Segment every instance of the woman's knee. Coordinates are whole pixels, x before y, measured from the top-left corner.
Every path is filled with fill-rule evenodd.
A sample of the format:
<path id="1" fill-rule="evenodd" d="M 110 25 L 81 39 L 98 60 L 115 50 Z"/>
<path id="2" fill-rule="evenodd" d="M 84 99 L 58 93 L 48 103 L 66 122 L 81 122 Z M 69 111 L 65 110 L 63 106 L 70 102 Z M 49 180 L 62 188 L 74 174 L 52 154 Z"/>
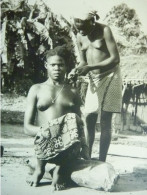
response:
<path id="1" fill-rule="evenodd" d="M 85 117 L 86 124 L 89 125 L 95 126 L 95 124 L 97 120 L 97 113 L 89 113 L 91 114 L 86 114 Z"/>

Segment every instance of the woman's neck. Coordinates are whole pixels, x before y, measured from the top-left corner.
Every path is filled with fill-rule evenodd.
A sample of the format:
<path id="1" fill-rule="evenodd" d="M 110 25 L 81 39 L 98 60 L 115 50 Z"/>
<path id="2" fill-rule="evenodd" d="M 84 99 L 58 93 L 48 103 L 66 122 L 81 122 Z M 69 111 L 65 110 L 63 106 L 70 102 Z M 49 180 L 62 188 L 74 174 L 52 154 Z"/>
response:
<path id="1" fill-rule="evenodd" d="M 51 85 L 60 86 L 58 85 L 62 85 L 66 82 L 64 80 L 60 81 L 56 81 L 49 78 L 48 79 L 46 82 Z"/>
<path id="2" fill-rule="evenodd" d="M 91 26 L 91 30 L 89 34 L 88 33 L 88 37 L 90 40 L 94 40 L 94 39 L 99 37 L 103 37 L 103 31 L 99 23 L 95 23 L 95 24 L 92 28 Z"/>
<path id="3" fill-rule="evenodd" d="M 88 36 L 92 36 L 95 31 L 95 24 L 91 25 L 91 28 L 89 30 Z"/>

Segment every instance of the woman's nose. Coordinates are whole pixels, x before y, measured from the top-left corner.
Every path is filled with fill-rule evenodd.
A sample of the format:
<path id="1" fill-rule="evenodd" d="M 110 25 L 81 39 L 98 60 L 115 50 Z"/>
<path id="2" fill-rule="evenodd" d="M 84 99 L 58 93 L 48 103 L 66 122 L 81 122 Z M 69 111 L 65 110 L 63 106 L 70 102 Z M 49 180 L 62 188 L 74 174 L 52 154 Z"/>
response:
<path id="1" fill-rule="evenodd" d="M 55 65 L 54 68 L 54 70 L 59 70 L 60 68 L 60 66 L 59 65 Z"/>

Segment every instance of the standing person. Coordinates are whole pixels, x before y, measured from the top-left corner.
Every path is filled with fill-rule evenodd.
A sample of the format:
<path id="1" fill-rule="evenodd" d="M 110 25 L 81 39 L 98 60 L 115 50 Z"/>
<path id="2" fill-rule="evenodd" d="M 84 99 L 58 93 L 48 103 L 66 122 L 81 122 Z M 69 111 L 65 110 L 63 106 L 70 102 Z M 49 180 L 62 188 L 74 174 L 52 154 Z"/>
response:
<path id="1" fill-rule="evenodd" d="M 95 128 L 96 122 L 100 122 L 101 132 L 100 142 L 99 161 L 106 161 L 106 158 L 110 143 L 111 139 L 111 127 L 112 113 L 116 113 L 121 111 L 122 98 L 121 91 L 122 86 L 121 81 L 120 69 L 119 65 L 120 59 L 118 51 L 115 40 L 111 31 L 110 27 L 104 24 L 99 23 L 95 21 L 95 17 L 98 21 L 99 17 L 95 11 L 91 12 L 80 13 L 79 17 L 76 12 L 73 21 L 73 26 L 77 32 L 77 44 L 79 49 L 80 57 L 80 63 L 78 67 L 73 71 L 72 71 L 71 75 L 75 73 L 75 71 L 80 75 L 86 75 L 88 72 L 89 80 L 89 84 L 86 96 L 85 103 L 85 118 L 87 131 L 86 136 L 90 151 L 90 156 L 91 154 L 92 148 L 95 137 Z"/>
<path id="2" fill-rule="evenodd" d="M 53 173 L 53 178 L 52 185 L 55 190 L 60 190 L 64 189 L 66 184 L 70 177 L 70 167 L 73 161 L 78 158 L 82 147 L 83 158 L 89 159 L 89 155 L 88 148 L 86 145 L 83 128 L 83 124 L 80 118 L 80 109 L 81 103 L 80 98 L 76 89 L 68 85 L 65 80 L 65 76 L 67 72 L 67 65 L 66 60 L 69 56 L 65 48 L 60 46 L 46 53 L 46 67 L 48 74 L 48 79 L 44 83 L 38 84 L 33 85 L 30 89 L 27 99 L 27 106 L 25 114 L 24 125 L 25 132 L 30 135 L 35 137 L 35 150 L 37 158 L 37 165 L 34 173 L 32 177 L 26 181 L 32 186 L 37 186 L 42 178 L 45 170 L 46 163 L 53 163 L 57 165 Z M 37 122 L 35 125 L 35 118 L 37 114 Z"/>

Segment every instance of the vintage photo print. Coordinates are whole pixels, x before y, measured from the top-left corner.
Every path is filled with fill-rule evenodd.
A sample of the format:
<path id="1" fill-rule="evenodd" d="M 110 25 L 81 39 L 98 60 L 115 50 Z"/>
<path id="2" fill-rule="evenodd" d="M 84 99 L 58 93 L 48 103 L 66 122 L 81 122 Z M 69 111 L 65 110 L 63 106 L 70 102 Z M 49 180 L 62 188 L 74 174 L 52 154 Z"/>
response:
<path id="1" fill-rule="evenodd" d="M 111 195 L 122 194 L 143 195 L 147 194 L 147 23 L 146 0 L 73 0 L 1 0 L 1 96 L 1 137 L 0 141 L 1 151 L 1 164 L 0 175 L 1 195 L 14 195 L 18 194 L 25 195 L 48 195 L 53 194 L 70 195 L 74 194 L 87 195 L 107 194 Z"/>

